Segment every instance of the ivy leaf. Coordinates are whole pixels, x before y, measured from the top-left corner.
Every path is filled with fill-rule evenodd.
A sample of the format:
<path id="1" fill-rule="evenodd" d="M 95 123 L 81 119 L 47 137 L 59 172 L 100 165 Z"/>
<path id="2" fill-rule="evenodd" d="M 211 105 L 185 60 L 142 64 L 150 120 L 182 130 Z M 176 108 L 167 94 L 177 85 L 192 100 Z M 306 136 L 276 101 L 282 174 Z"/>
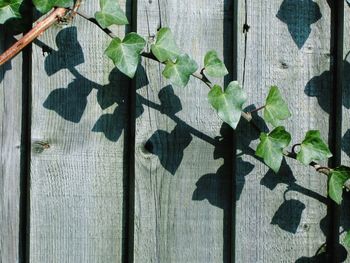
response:
<path id="1" fill-rule="evenodd" d="M 33 0 L 33 4 L 35 5 L 36 9 L 42 13 L 46 13 L 52 9 L 54 7 L 69 7 L 73 6 L 74 2 L 74 0 Z"/>
<path id="2" fill-rule="evenodd" d="M 16 18 L 20 18 L 22 17 L 20 11 L 21 6 L 23 2 L 23 0 L 0 0 L 0 24 L 3 24 L 10 19 Z"/>
<path id="3" fill-rule="evenodd" d="M 256 155 L 264 159 L 265 164 L 269 167 L 276 173 L 279 171 L 283 158 L 283 149 L 287 147 L 291 140 L 291 135 L 287 132 L 283 126 L 279 126 L 272 131 L 268 134 L 262 132 L 260 136 L 260 142 L 258 146 L 257 145 Z"/>
<path id="4" fill-rule="evenodd" d="M 346 234 L 345 238 L 344 238 L 343 242 L 349 249 L 350 247 L 350 232 L 349 230 Z"/>
<path id="5" fill-rule="evenodd" d="M 306 165 L 310 164 L 313 161 L 318 161 L 326 159 L 332 157 L 332 154 L 329 149 L 327 145 L 322 139 L 318 130 L 311 130 L 307 132 L 306 136 L 301 144 L 300 149 L 300 150 L 297 154 L 297 160 Z"/>
<path id="6" fill-rule="evenodd" d="M 292 115 L 291 114 L 286 103 L 283 99 L 279 91 L 278 87 L 274 86 L 272 86 L 267 97 L 266 101 L 263 115 L 264 115 L 265 122 L 266 121 L 270 123 L 275 127 L 278 126 L 279 121 L 284 120 L 290 117 Z"/>
<path id="7" fill-rule="evenodd" d="M 161 28 L 158 32 L 155 44 L 151 44 L 151 51 L 160 62 L 163 62 L 167 60 L 170 60 L 174 62 L 179 55 L 180 55 L 180 51 L 176 44 L 174 37 L 170 29 L 168 28 Z"/>
<path id="8" fill-rule="evenodd" d="M 328 187 L 329 187 L 328 191 L 329 197 L 333 200 L 339 205 L 342 201 L 343 186 L 348 179 L 350 179 L 350 168 L 345 166 L 340 166 L 331 171 L 330 176 L 329 183 Z"/>
<path id="9" fill-rule="evenodd" d="M 209 102 L 217 112 L 220 118 L 234 129 L 236 128 L 240 119 L 243 105 L 247 99 L 247 97 L 245 93 L 237 81 L 232 81 L 226 88 L 223 93 L 221 86 L 216 85 L 211 89 L 208 95 Z"/>
<path id="10" fill-rule="evenodd" d="M 222 77 L 228 74 L 228 71 L 226 67 L 222 61 L 218 58 L 218 55 L 216 51 L 214 50 L 207 52 L 207 54 L 205 56 L 204 61 L 205 71 L 208 76 L 215 77 Z"/>
<path id="11" fill-rule="evenodd" d="M 126 75 L 133 79 L 134 76 L 141 59 L 141 53 L 146 45 L 146 41 L 140 36 L 133 32 L 126 35 L 122 42 L 118 37 L 114 38 L 106 50 L 105 53 L 114 63 L 117 68 Z"/>
<path id="12" fill-rule="evenodd" d="M 100 0 L 100 5 L 101 11 L 96 12 L 95 14 L 95 18 L 99 24 L 102 28 L 106 28 L 114 24 L 119 25 L 125 25 L 129 23 L 127 18 L 124 12 L 120 7 L 117 1 L 115 0 Z"/>
<path id="13" fill-rule="evenodd" d="M 162 74 L 165 78 L 169 79 L 171 83 L 177 86 L 184 87 L 188 84 L 191 74 L 193 74 L 198 68 L 198 67 L 197 63 L 193 60 L 186 54 L 182 55 L 179 55 L 177 58 L 175 63 L 169 60 L 166 62 L 166 66 Z"/>

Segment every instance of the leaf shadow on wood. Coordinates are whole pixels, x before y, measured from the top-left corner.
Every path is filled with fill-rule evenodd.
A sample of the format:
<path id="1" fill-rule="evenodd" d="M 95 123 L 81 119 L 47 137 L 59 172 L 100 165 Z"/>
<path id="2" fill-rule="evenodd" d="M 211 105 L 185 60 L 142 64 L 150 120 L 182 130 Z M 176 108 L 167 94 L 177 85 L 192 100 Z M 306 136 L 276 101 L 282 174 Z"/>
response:
<path id="1" fill-rule="evenodd" d="M 93 132 L 102 132 L 109 141 L 117 141 L 128 124 L 125 120 L 125 116 L 128 111 L 128 91 L 124 86 L 128 83 L 128 79 L 116 69 L 112 70 L 109 76 L 109 83 L 105 85 L 101 85 L 83 76 L 75 67 L 85 62 L 82 48 L 77 39 L 77 31 L 76 27 L 69 27 L 60 31 L 56 37 L 57 51 L 48 47 L 42 43 L 36 43 L 43 48 L 43 52 L 49 53 L 45 60 L 45 71 L 50 76 L 64 69 L 68 69 L 75 78 L 66 88 L 60 88 L 53 91 L 49 94 L 43 105 L 47 109 L 54 111 L 65 120 L 75 123 L 80 122 L 86 109 L 88 101 L 88 97 L 94 89 L 97 90 L 97 101 L 103 111 L 115 106 L 114 112 L 103 114 L 96 122 L 92 129 Z"/>
<path id="2" fill-rule="evenodd" d="M 317 98 L 318 103 L 325 112 L 330 113 L 331 102 L 330 98 L 331 94 L 331 71 L 324 71 L 321 75 L 313 77 L 307 84 L 304 91 L 307 96 L 313 97 Z M 342 103 L 345 108 L 350 109 L 350 63 L 346 60 L 344 60 L 344 79 L 343 94 L 344 92 L 343 98 L 344 98 Z"/>
<path id="3" fill-rule="evenodd" d="M 234 166 L 233 164 L 235 160 L 232 158 L 233 154 L 233 148 L 229 145 L 233 145 L 232 138 L 232 134 L 228 125 L 223 124 L 220 130 L 221 136 L 215 137 L 214 159 L 223 159 L 223 165 L 214 173 L 204 175 L 197 181 L 195 190 L 192 196 L 192 199 L 198 201 L 207 200 L 211 204 L 222 209 L 226 209 L 228 204 L 227 200 L 228 192 L 233 187 L 229 186 L 233 183 L 232 174 L 234 171 Z M 242 174 L 242 178 L 253 170 L 254 166 L 250 163 L 239 158 L 236 158 L 236 166 L 238 165 L 244 167 L 244 174 Z M 235 189 L 236 195 L 235 197 L 237 201 L 243 188 L 244 183 L 239 186 L 240 187 Z"/>
<path id="4" fill-rule="evenodd" d="M 315 23 L 322 18 L 319 5 L 315 2 L 311 0 L 284 0 L 281 5 L 276 17 L 283 22 L 287 24 L 288 30 L 293 40 L 296 44 L 299 49 L 303 47 L 311 32 L 311 25 Z"/>
<path id="5" fill-rule="evenodd" d="M 10 37 L 9 28 L 3 25 L 0 25 L 0 53 L 2 53 L 9 47 L 17 41 L 14 37 Z M 12 70 L 12 67 L 11 60 L 0 66 L 0 83 L 2 82 L 5 76 L 6 72 Z"/>
<path id="6" fill-rule="evenodd" d="M 310 257 L 302 257 L 296 260 L 295 263 L 326 263 L 331 262 L 329 255 L 325 250 L 323 246 L 319 248 L 319 249 L 314 256 Z M 337 252 L 339 263 L 344 262 L 346 261 L 347 255 L 348 254 L 344 246 L 338 244 L 336 250 L 337 248 Z"/>
<path id="7" fill-rule="evenodd" d="M 28 1 L 17 1 L 18 4 L 20 2 L 19 12 L 21 16 L 21 18 L 13 18 L 9 19 L 2 25 L 0 25 L 1 28 L 5 28 L 6 30 L 7 35 L 6 37 L 17 35 L 24 32 L 29 31 L 27 30 L 31 28 L 32 22 L 32 12 L 33 14 L 32 4 Z M 12 11 L 6 10 L 10 13 Z M 5 3 L 6 5 L 6 0 Z"/>
<path id="8" fill-rule="evenodd" d="M 148 139 L 145 145 L 145 149 L 149 152 L 158 156 L 161 164 L 165 169 L 173 175 L 175 174 L 183 159 L 184 151 L 189 145 L 192 140 L 192 136 L 185 127 L 178 124 L 170 133 L 166 131 L 162 130 L 158 130 L 154 132 L 152 136 Z"/>
<path id="9" fill-rule="evenodd" d="M 300 201 L 301 200 L 291 199 L 287 200 L 285 199 L 284 201 L 275 213 L 271 221 L 272 226 L 273 225 L 278 225 L 281 229 L 294 234 L 296 233 L 301 221 L 302 211 L 306 208 L 305 204 Z"/>
<path id="10" fill-rule="evenodd" d="M 61 88 L 54 90 L 50 93 L 48 97 L 43 104 L 44 108 L 54 111 L 64 119 L 75 123 L 79 123 L 82 117 L 84 112 L 87 105 L 87 98 L 93 89 L 98 87 L 96 84 L 82 77 L 75 79 L 69 84 L 67 88 Z"/>
<path id="11" fill-rule="evenodd" d="M 344 153 L 346 153 L 350 158 L 350 129 L 348 129 L 344 135 L 342 139 L 342 143 L 341 147 Z"/>
<path id="12" fill-rule="evenodd" d="M 292 170 L 283 157 L 281 168 L 276 175 L 270 168 L 259 183 L 271 190 L 275 189 L 277 185 L 282 184 L 286 186 L 286 192 L 290 191 L 294 191 L 315 199 L 324 204 L 328 204 L 327 198 L 309 189 L 305 188 L 298 184 Z M 278 226 L 283 230 L 295 234 L 300 224 L 301 215 L 306 206 L 301 201 L 297 200 L 293 201 L 286 199 L 275 213 L 270 223 Z M 240 139 L 237 143 L 237 149 L 241 151 L 240 155 L 244 156 L 245 155 L 250 156 L 264 164 L 263 160 L 255 155 L 255 151 L 251 148 L 250 144 L 259 138 L 259 133 L 251 127 L 248 127 L 240 122 L 236 130 L 238 139 L 239 137 Z M 238 162 L 237 165 L 238 168 L 236 172 L 236 200 L 238 200 L 245 182 L 245 176 L 249 174 L 250 172 L 246 165 Z M 260 116 L 255 113 L 253 115 L 254 122 L 265 131 L 263 132 L 268 132 L 268 128 Z M 250 105 L 244 111 L 250 111 L 255 109 L 255 105 Z"/>
<path id="13" fill-rule="evenodd" d="M 304 195 L 312 198 L 326 205 L 328 204 L 328 199 L 325 197 L 317 193 L 298 184 L 296 179 L 293 174 L 293 172 L 290 167 L 287 163 L 285 159 L 283 159 L 282 165 L 280 170 L 276 175 L 273 171 L 269 170 L 261 180 L 260 184 L 265 186 L 273 191 L 278 184 L 283 184 L 287 186 L 287 188 L 284 194 L 284 201 L 279 208 L 275 213 L 272 219 L 271 224 L 279 226 L 283 230 L 295 234 L 300 224 L 301 219 L 301 215 L 303 211 L 306 207 L 301 201 L 297 200 L 287 200 L 285 197 L 287 192 L 292 191 L 297 192 Z M 320 222 L 320 226 L 323 231 L 325 231 L 322 224 Z"/>
<path id="14" fill-rule="evenodd" d="M 168 85 L 159 91 L 158 96 L 160 104 L 153 103 L 138 95 L 136 99 L 141 105 L 143 104 L 155 109 L 176 121 L 176 126 L 170 133 L 163 130 L 156 130 L 145 143 L 145 149 L 150 153 L 157 155 L 162 166 L 174 176 L 183 159 L 184 154 L 184 150 L 188 147 L 192 140 L 192 136 L 191 133 L 194 129 L 178 118 L 175 114 L 182 110 L 180 98 L 175 94 L 172 86 Z"/>
<path id="15" fill-rule="evenodd" d="M 60 116 L 64 119 L 71 122 L 76 123 L 80 122 L 86 109 L 89 95 L 95 88 L 97 91 L 97 101 L 102 110 L 115 106 L 114 113 L 106 113 L 99 117 L 92 129 L 93 132 L 102 132 L 109 141 L 117 141 L 127 125 L 125 119 L 128 109 L 128 103 L 127 105 L 128 95 L 127 90 L 123 89 L 120 84 L 125 83 L 122 79 L 121 74 L 118 70 L 114 69 L 110 74 L 109 79 L 109 83 L 105 85 L 101 85 L 90 80 L 81 75 L 76 69 L 70 69 L 71 73 L 74 74 L 75 78 L 68 86 L 67 88 L 60 88 L 52 91 L 42 105 L 47 109 L 55 111 Z"/>
<path id="16" fill-rule="evenodd" d="M 59 71 L 63 69 L 72 69 L 76 66 L 81 64 L 85 62 L 83 51 L 81 46 L 77 38 L 77 27 L 68 27 L 61 30 L 56 36 L 55 40 L 58 50 L 51 50 L 51 53 L 46 57 L 44 66 L 47 74 L 51 76 Z"/>
<path id="17" fill-rule="evenodd" d="M 11 62 L 8 62 L 6 63 L 0 67 L 0 82 L 1 84 L 5 76 L 6 72 L 6 71 L 10 71 L 12 68 Z"/>
<path id="18" fill-rule="evenodd" d="M 231 262 L 230 257 L 231 246 L 235 243 L 232 237 L 234 235 L 232 227 L 233 217 L 235 192 L 234 185 L 235 185 L 233 176 L 235 167 L 234 160 L 234 153 L 235 145 L 234 138 L 231 127 L 224 123 L 221 127 L 220 132 L 220 136 L 215 137 L 211 144 L 216 148 L 214 148 L 213 159 L 223 159 L 223 165 L 214 173 L 206 174 L 200 177 L 196 184 L 196 188 L 192 195 L 192 200 L 199 201 L 207 200 L 210 204 L 224 210 L 223 211 L 223 262 Z M 237 157 L 237 162 L 241 162 L 241 164 L 247 166 L 246 171 L 251 171 L 254 167 L 253 165 L 238 158 Z"/>

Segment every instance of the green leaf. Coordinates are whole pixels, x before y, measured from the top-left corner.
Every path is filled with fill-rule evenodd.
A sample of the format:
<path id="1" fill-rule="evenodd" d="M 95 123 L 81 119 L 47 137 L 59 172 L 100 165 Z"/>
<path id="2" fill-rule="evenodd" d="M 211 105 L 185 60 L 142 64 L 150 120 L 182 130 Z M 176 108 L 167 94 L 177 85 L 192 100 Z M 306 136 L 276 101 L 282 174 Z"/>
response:
<path id="1" fill-rule="evenodd" d="M 35 5 L 36 9 L 42 13 L 46 13 L 52 9 L 54 7 L 69 7 L 73 6 L 74 2 L 74 0 L 33 0 L 33 4 Z"/>
<path id="2" fill-rule="evenodd" d="M 102 28 L 106 28 L 114 24 L 119 25 L 125 25 L 129 23 L 127 18 L 124 12 L 120 7 L 117 1 L 115 0 L 100 0 L 100 5 L 101 11 L 96 12 L 95 14 L 95 18 L 99 24 Z"/>
<path id="3" fill-rule="evenodd" d="M 277 86 L 272 86 L 267 97 L 266 101 L 263 115 L 265 120 L 266 121 L 270 123 L 275 127 L 279 125 L 279 121 L 284 120 L 290 117 L 292 115 L 291 114 L 286 103 L 283 99 Z"/>
<path id="4" fill-rule="evenodd" d="M 228 71 L 224 64 L 218 57 L 217 51 L 213 50 L 206 53 L 204 60 L 205 72 L 208 76 L 215 77 L 222 77 L 228 74 Z"/>
<path id="5" fill-rule="evenodd" d="M 0 0 L 0 24 L 4 24 L 7 21 L 14 18 L 21 18 L 21 16 L 20 9 L 23 2 L 23 0 Z"/>
<path id="6" fill-rule="evenodd" d="M 105 53 L 114 63 L 117 68 L 122 72 L 131 78 L 133 78 L 141 59 L 141 53 L 146 45 L 146 41 L 140 36 L 133 32 L 126 35 L 123 41 L 117 37 L 113 39 L 108 48 L 106 49 Z"/>
<path id="7" fill-rule="evenodd" d="M 328 191 L 329 197 L 333 200 L 339 205 L 342 201 L 342 197 L 343 187 L 345 183 L 349 178 L 350 180 L 350 168 L 345 166 L 340 166 L 331 171 L 328 186 Z"/>
<path id="8" fill-rule="evenodd" d="M 151 50 L 152 52 L 159 61 L 162 62 L 169 60 L 175 62 L 176 58 L 180 55 L 180 51 L 176 44 L 174 37 L 170 29 L 168 28 L 161 28 L 158 32 L 155 44 L 151 44 Z"/>
<path id="9" fill-rule="evenodd" d="M 257 156 L 263 158 L 266 165 L 269 166 L 276 174 L 279 170 L 283 159 L 283 149 L 287 147 L 291 140 L 291 135 L 287 132 L 283 126 L 279 126 L 272 131 L 268 134 L 264 133 L 261 133 L 260 138 L 260 142 L 257 148 L 256 153 Z"/>
<path id="10" fill-rule="evenodd" d="M 349 249 L 350 247 L 350 232 L 349 230 L 346 234 L 346 235 L 343 241 L 344 245 L 348 247 Z"/>
<path id="11" fill-rule="evenodd" d="M 332 157 L 332 155 L 327 145 L 322 139 L 318 130 L 311 130 L 307 132 L 306 136 L 301 144 L 300 149 L 300 150 L 297 154 L 297 160 L 306 165 L 310 164 L 313 161 L 317 162 L 328 158 Z"/>
<path id="12" fill-rule="evenodd" d="M 209 102 L 217 112 L 220 118 L 234 129 L 236 128 L 241 116 L 242 109 L 243 105 L 247 99 L 247 97 L 245 93 L 237 81 L 232 81 L 226 88 L 223 93 L 221 86 L 216 85 L 209 91 L 208 98 Z"/>
<path id="13" fill-rule="evenodd" d="M 169 60 L 166 62 L 166 66 L 162 74 L 165 78 L 169 79 L 171 83 L 177 86 L 184 87 L 188 84 L 191 74 L 193 74 L 198 68 L 198 67 L 197 63 L 193 60 L 186 54 L 182 55 L 179 55 L 177 58 L 175 63 Z"/>

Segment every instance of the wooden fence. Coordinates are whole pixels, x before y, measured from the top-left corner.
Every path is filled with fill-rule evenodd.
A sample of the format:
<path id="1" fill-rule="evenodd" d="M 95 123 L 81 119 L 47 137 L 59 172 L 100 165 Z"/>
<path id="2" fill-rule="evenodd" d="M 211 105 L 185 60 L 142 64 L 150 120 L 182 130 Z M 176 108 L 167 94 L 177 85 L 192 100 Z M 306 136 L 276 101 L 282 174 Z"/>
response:
<path id="1" fill-rule="evenodd" d="M 328 239 L 330 245 L 337 241 L 339 231 L 350 229 L 348 201 L 341 213 L 327 201 L 327 178 L 292 160 L 286 160 L 280 173 L 275 175 L 253 155 L 258 136 L 243 120 L 235 132 L 222 124 L 206 99 L 208 91 L 199 81 L 193 79 L 185 89 L 172 87 L 161 75 L 162 66 L 155 62 L 143 59 L 134 82 L 120 74 L 102 53 L 111 39 L 89 21 L 77 17 L 71 24 L 54 26 L 46 32 L 28 49 L 0 69 L 0 262 L 58 262 L 234 262 L 241 263 L 318 262 L 326 256 L 321 251 Z M 323 137 L 328 140 L 337 160 L 349 166 L 350 140 L 350 59 L 346 55 L 350 49 L 350 7 L 345 7 L 344 64 L 336 61 L 340 49 L 338 20 L 341 16 L 330 1 L 322 0 L 166 0 L 122 0 L 122 4 L 131 22 L 131 26 L 112 28 L 118 36 L 134 30 L 151 42 L 160 26 L 169 26 L 175 34 L 177 43 L 202 66 L 204 54 L 214 48 L 224 60 L 231 74 L 217 83 L 224 85 L 237 78 L 249 95 L 248 110 L 262 105 L 270 85 L 278 85 L 288 100 L 293 116 L 286 126 L 293 135 L 293 143 L 299 142 L 308 129 L 319 129 Z M 15 41 L 2 26 L 0 37 L 0 52 Z M 98 8 L 98 1 L 86 1 L 80 9 L 91 17 Z M 347 253 L 344 247 L 328 246 L 340 259 Z M 341 64 L 344 68 L 343 94 L 339 88 Z M 336 223 L 340 217 L 340 230 Z"/>

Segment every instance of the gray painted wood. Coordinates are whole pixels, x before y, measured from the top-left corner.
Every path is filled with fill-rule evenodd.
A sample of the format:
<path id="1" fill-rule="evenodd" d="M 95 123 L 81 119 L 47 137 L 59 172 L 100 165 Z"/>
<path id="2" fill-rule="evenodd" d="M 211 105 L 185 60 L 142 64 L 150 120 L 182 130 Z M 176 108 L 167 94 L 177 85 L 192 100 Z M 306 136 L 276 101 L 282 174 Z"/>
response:
<path id="1" fill-rule="evenodd" d="M 110 60 L 102 54 L 110 42 L 110 38 L 94 25 L 77 16 L 72 25 L 65 26 L 59 25 L 52 28 L 39 39 L 54 50 L 51 54 L 43 56 L 41 48 L 35 47 L 33 51 L 32 118 L 31 138 L 32 142 L 30 197 L 30 262 L 122 262 L 124 223 L 123 215 L 125 206 L 124 188 L 126 164 L 125 148 L 128 116 L 127 110 L 129 82 L 116 71 L 110 74 L 113 66 Z M 98 1 L 86 1 L 82 7 L 82 11 L 92 16 L 98 8 Z M 119 35 L 123 36 L 125 28 L 119 27 L 114 30 Z"/>
<path id="2" fill-rule="evenodd" d="M 164 66 L 150 60 L 143 60 L 137 79 L 136 114 L 135 184 L 134 203 L 134 238 L 133 242 L 134 262 L 230 262 L 230 238 L 232 205 L 231 194 L 232 181 L 231 139 L 229 130 L 225 128 L 220 131 L 226 135 L 225 139 L 219 138 L 221 122 L 207 102 L 206 97 L 209 89 L 199 81 L 192 79 L 186 88 L 172 87 L 161 75 Z M 222 59 L 225 41 L 230 41 L 231 30 L 224 33 L 224 28 L 232 24 L 232 1 L 222 1 L 199 0 L 187 1 L 181 0 L 159 1 L 138 0 L 137 5 L 137 31 L 151 42 L 159 26 L 169 26 L 173 31 L 178 45 L 202 66 L 205 53 L 211 49 L 216 49 Z M 228 53 L 232 52 L 232 43 L 227 43 Z M 224 79 L 217 79 L 217 83 L 222 84 Z"/>
<path id="3" fill-rule="evenodd" d="M 0 215 L 1 219 L 0 230 L 0 262 L 5 263 L 15 262 L 20 262 L 20 206 L 21 184 L 20 170 L 21 152 L 21 136 L 22 114 L 22 55 L 20 54 L 10 62 L 0 67 Z M 0 52 L 4 51 L 5 48 L 9 47 L 11 36 L 6 33 L 2 26 L 0 29 Z"/>
<path id="4" fill-rule="evenodd" d="M 341 161 L 343 165 L 350 166 L 350 145 L 349 141 L 350 137 L 350 37 L 348 33 L 350 29 L 350 12 L 349 8 L 346 3 L 345 6 L 344 29 L 344 77 L 343 90 L 342 117 L 342 152 Z M 341 209 L 341 230 L 350 231 L 350 214 L 348 210 L 349 204 L 349 195 L 347 192 L 344 196 L 344 202 Z M 340 237 L 341 244 L 345 236 L 345 232 Z M 350 248 L 347 248 L 348 253 L 350 252 Z"/>
<path id="5" fill-rule="evenodd" d="M 292 135 L 292 143 L 300 143 L 308 129 L 317 129 L 321 131 L 323 138 L 327 140 L 329 128 L 328 120 L 329 116 L 330 83 L 326 75 L 330 67 L 330 10 L 326 1 L 286 1 L 278 0 L 268 1 L 248 0 L 239 2 L 238 29 L 238 78 L 241 83 L 245 80 L 244 88 L 248 94 L 248 105 L 262 106 L 271 85 L 279 86 L 292 111 L 292 118 L 283 124 Z M 288 167 L 284 167 L 279 175 L 272 174 L 262 162 L 253 157 L 254 151 L 247 151 L 247 145 L 255 149 L 258 142 L 258 136 L 252 128 L 248 129 L 243 125 L 237 132 L 238 150 L 236 181 L 236 213 L 235 262 L 296 262 L 309 259 L 317 260 L 313 256 L 326 240 L 327 220 L 325 219 L 327 208 L 325 201 L 327 178 L 293 160 L 287 160 Z M 250 27 L 246 43 L 243 29 L 247 11 L 247 23 Z M 247 137 L 251 137 L 254 141 L 250 142 Z"/>

